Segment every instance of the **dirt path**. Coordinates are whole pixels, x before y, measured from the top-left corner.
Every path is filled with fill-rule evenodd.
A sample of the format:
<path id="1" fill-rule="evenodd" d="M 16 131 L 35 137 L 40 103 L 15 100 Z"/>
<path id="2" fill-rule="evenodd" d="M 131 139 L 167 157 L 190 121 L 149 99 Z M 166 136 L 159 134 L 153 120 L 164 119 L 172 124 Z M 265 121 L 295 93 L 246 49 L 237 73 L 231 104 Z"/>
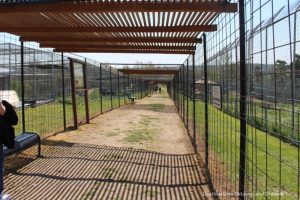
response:
<path id="1" fill-rule="evenodd" d="M 184 154 L 193 153 L 192 147 L 183 124 L 176 111 L 173 101 L 167 96 L 166 91 L 162 90 L 162 94 L 155 94 L 152 96 L 139 101 L 134 104 L 124 106 L 120 108 L 104 114 L 92 120 L 90 124 L 82 126 L 77 130 L 57 135 L 51 139 L 77 143 L 104 145 L 116 147 L 132 147 L 136 149 L 144 149 L 163 153 Z"/>
<path id="2" fill-rule="evenodd" d="M 135 104 L 125 106 L 102 115 L 91 121 L 91 124 L 82 126 L 78 130 L 64 133 L 43 140 L 42 157 L 35 159 L 31 156 L 37 151 L 34 147 L 6 162 L 6 170 L 11 172 L 5 178 L 5 193 L 9 193 L 14 200 L 24 199 L 39 200 L 57 199 L 62 200 L 152 200 L 175 200 L 179 199 L 194 200 L 202 200 L 213 199 L 209 196 L 210 191 L 201 167 L 194 153 L 185 129 L 176 111 L 172 101 L 164 94 L 157 94 L 139 101 Z"/>

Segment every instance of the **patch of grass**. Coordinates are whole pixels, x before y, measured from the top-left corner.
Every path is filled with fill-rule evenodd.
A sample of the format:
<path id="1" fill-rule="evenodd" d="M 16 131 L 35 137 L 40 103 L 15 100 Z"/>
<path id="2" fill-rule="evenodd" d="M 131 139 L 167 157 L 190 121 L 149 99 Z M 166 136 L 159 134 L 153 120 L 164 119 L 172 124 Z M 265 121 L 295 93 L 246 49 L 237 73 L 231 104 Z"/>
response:
<path id="1" fill-rule="evenodd" d="M 124 141 L 132 143 L 136 143 L 149 140 L 153 140 L 154 138 L 154 136 L 157 131 L 157 130 L 153 125 L 157 119 L 146 115 L 142 115 L 142 118 L 138 124 L 139 124 L 139 126 L 132 130 L 130 130 L 129 129 L 128 134 L 124 139 Z"/>
<path id="2" fill-rule="evenodd" d="M 160 111 L 164 110 L 165 106 L 166 105 L 162 104 L 156 103 L 158 104 L 150 104 L 149 106 L 151 110 L 156 111 Z"/>
<path id="3" fill-rule="evenodd" d="M 45 104 L 39 105 L 35 107 L 25 107 L 25 121 L 26 131 L 31 132 L 35 132 L 41 135 L 49 133 L 57 132 L 63 130 L 63 106 L 62 102 L 61 97 L 57 97 L 55 101 Z M 95 93 L 89 94 L 89 105 L 90 117 L 100 113 L 100 106 L 99 95 Z M 85 105 L 83 104 L 84 100 L 83 96 L 76 95 L 77 110 L 78 122 L 85 120 Z M 72 104 L 68 104 L 71 102 L 70 96 L 66 96 L 66 102 L 65 106 L 66 110 L 66 120 L 67 126 L 73 126 L 73 117 Z M 16 135 L 19 135 L 22 131 L 22 118 L 21 109 L 18 109 L 17 113 L 19 117 L 19 122 L 15 129 Z M 103 112 L 107 111 L 111 109 L 111 102 L 104 95 L 102 104 Z M 118 98 L 114 98 L 112 103 L 118 102 Z"/>
<path id="4" fill-rule="evenodd" d="M 127 142 L 134 143 L 136 143 L 147 140 L 152 140 L 153 138 L 154 131 L 153 130 L 141 129 L 135 129 L 137 130 L 133 130 L 129 131 L 128 135 L 123 139 Z"/>

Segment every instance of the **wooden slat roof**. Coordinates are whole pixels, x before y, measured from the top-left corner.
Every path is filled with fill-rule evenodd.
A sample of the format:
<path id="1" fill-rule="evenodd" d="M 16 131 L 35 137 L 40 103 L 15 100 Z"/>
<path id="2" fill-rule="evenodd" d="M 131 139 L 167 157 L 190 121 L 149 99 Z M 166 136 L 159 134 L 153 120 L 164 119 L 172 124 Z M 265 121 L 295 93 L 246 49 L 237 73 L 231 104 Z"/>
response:
<path id="1" fill-rule="evenodd" d="M 105 0 L 65 0 L 61 1 L 57 0 L 0 0 L 0 32 L 7 32 L 21 36 L 24 41 L 32 41 L 39 42 L 42 47 L 51 47 L 57 49 L 54 51 L 81 52 L 108 52 L 129 53 L 133 52 L 150 53 L 166 53 L 189 54 L 194 52 L 196 44 L 202 41 L 196 38 L 202 32 L 208 32 L 217 30 L 217 26 L 211 23 L 220 12 L 237 12 L 237 4 L 233 3 L 228 3 L 224 0 L 151 0 L 128 0 L 124 1 L 118 0 L 109 1 Z"/>

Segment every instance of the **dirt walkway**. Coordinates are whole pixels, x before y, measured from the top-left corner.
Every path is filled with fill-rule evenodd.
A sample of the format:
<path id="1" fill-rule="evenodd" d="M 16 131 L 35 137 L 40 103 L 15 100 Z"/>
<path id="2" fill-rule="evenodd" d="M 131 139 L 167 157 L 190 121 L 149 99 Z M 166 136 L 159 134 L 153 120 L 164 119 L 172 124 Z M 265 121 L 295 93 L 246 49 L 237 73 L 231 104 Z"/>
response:
<path id="1" fill-rule="evenodd" d="M 165 95 L 157 95 L 139 101 L 133 105 L 128 105 L 102 115 L 91 121 L 90 125 L 81 126 L 78 130 L 60 134 L 43 141 L 42 152 L 43 157 L 35 159 L 32 156 L 36 149 L 32 148 L 6 161 L 5 169 L 11 172 L 5 178 L 5 193 L 11 194 L 14 200 L 22 199 L 41 200 L 57 199 L 80 200 L 174 200 L 180 199 L 194 200 L 209 199 L 209 188 L 203 174 L 203 170 L 199 164 L 193 151 L 187 134 L 171 100 Z"/>
<path id="2" fill-rule="evenodd" d="M 164 153 L 183 154 L 194 153 L 189 139 L 183 124 L 175 109 L 173 101 L 167 96 L 166 91 L 162 91 L 162 94 L 155 94 L 152 96 L 139 101 L 135 104 L 127 105 L 104 114 L 92 120 L 90 124 L 82 126 L 77 130 L 57 135 L 51 139 L 77 143 L 104 145 L 116 147 L 132 147 L 136 149 L 144 149 Z"/>

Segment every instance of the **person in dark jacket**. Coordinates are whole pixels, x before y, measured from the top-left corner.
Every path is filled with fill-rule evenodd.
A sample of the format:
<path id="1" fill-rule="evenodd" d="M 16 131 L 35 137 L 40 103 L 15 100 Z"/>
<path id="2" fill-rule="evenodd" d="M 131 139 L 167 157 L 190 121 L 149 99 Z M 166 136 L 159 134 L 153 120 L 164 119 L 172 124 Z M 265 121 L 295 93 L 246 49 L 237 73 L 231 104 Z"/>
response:
<path id="1" fill-rule="evenodd" d="M 3 149 L 3 145 L 4 144 L 0 145 L 0 200 L 11 200 L 10 195 L 8 195 L 2 194 L 4 188 L 3 187 L 3 170 L 4 160 Z M 5 123 L 4 118 L 5 115 L 7 110 L 5 106 L 4 105 L 0 99 L 0 120 L 2 124 Z M 3 125 L 1 126 L 0 127 L 0 132 L 1 138 L 4 131 L 3 129 Z"/>

